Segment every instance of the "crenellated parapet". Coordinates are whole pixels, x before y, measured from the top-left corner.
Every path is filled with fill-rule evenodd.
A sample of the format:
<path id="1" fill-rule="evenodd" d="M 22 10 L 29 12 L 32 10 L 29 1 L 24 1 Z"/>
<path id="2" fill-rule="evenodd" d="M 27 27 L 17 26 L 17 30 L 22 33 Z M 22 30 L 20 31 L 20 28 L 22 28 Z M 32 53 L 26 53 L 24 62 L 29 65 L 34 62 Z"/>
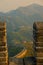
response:
<path id="1" fill-rule="evenodd" d="M 8 65 L 8 52 L 7 41 L 6 28 L 6 22 L 0 22 L 0 65 Z"/>
<path id="2" fill-rule="evenodd" d="M 35 22 L 33 25 L 33 37 L 34 41 L 33 39 L 34 45 L 35 53 L 36 61 L 36 65 L 43 65 L 43 22 Z"/>

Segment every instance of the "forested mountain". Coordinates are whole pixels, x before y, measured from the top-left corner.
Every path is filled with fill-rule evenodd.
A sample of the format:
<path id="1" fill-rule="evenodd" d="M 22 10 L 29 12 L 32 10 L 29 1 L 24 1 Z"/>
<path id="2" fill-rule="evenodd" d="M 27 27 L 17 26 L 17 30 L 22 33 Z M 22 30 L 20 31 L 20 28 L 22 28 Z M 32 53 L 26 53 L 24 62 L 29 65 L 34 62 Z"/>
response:
<path id="1" fill-rule="evenodd" d="M 9 54 L 11 56 L 15 54 L 15 52 L 14 51 L 10 51 L 11 50 L 15 50 L 13 46 L 16 46 L 14 45 L 18 46 L 19 43 L 20 45 L 26 41 L 26 42 L 29 41 L 27 42 L 32 41 L 32 28 L 33 22 L 39 21 L 43 21 L 43 6 L 37 4 L 33 4 L 25 7 L 21 7 L 15 10 L 10 11 L 6 13 L 0 12 L 0 21 L 6 21 L 7 27 L 7 34 L 8 46 L 12 46 L 13 47 L 9 47 Z M 10 54 L 13 53 L 12 55 Z M 21 45 L 21 47 L 22 47 L 22 46 Z"/>

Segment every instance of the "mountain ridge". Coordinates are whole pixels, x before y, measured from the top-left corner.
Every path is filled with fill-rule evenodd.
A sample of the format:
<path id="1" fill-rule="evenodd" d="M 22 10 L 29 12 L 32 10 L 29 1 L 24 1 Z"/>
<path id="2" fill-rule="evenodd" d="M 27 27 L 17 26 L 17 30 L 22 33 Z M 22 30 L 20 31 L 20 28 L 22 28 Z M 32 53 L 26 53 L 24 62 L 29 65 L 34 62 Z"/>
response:
<path id="1" fill-rule="evenodd" d="M 29 28 L 28 30 L 29 27 L 32 28 L 34 22 L 41 21 L 43 21 L 43 6 L 37 5 L 38 4 L 33 4 L 25 7 L 21 7 L 15 10 L 9 11 L 11 12 L 4 13 L 0 12 L 0 21 L 6 21 L 7 25 L 7 37 L 8 41 L 6 42 L 8 42 L 8 46 L 12 45 L 10 46 L 14 45 L 12 46 L 16 45 L 14 44 L 18 42 L 19 43 L 24 43 L 22 41 L 26 40 L 27 41 L 31 41 L 29 40 L 33 41 L 31 40 L 32 36 L 32 29 L 31 32 Z M 11 49 L 15 50 L 14 47 L 10 47 L 9 48 L 9 56 L 13 56 L 11 54 L 15 55 L 14 54 L 15 52 L 10 50 L 13 50 Z"/>

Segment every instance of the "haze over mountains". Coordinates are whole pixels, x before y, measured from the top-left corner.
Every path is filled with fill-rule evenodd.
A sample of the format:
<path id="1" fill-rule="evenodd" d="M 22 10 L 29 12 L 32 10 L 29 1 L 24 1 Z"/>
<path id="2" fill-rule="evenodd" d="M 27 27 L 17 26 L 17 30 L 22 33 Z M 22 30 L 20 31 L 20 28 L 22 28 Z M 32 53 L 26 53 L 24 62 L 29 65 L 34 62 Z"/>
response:
<path id="1" fill-rule="evenodd" d="M 9 11 L 11 12 L 4 13 L 0 12 L 0 21 L 6 21 L 7 25 L 7 33 L 8 41 L 8 45 L 14 45 L 16 42 L 21 43 L 22 43 L 22 41 L 26 40 L 27 41 L 31 40 L 32 36 L 32 31 L 29 30 L 32 29 L 33 22 L 36 21 L 43 21 L 43 6 L 41 6 L 37 4 L 33 4 L 25 7 L 21 7 L 15 10 Z M 24 35 L 24 33 L 25 33 L 25 34 Z M 14 49 L 14 48 L 13 47 L 13 49 Z M 11 49 L 10 48 L 10 50 L 11 50 Z M 10 53 L 11 55 L 11 52 Z"/>
<path id="2" fill-rule="evenodd" d="M 0 12 L 0 16 L 4 16 L 7 19 L 7 22 L 9 21 L 10 23 L 13 23 L 20 26 L 20 25 L 28 25 L 34 22 L 34 21 L 43 21 L 43 6 L 41 6 L 37 4 L 33 4 L 29 6 L 26 6 L 26 7 L 21 7 L 15 10 L 12 10 L 12 11 L 5 13 Z M 8 19 L 10 19 L 8 20 Z M 10 20 L 10 21 L 9 20 Z"/>

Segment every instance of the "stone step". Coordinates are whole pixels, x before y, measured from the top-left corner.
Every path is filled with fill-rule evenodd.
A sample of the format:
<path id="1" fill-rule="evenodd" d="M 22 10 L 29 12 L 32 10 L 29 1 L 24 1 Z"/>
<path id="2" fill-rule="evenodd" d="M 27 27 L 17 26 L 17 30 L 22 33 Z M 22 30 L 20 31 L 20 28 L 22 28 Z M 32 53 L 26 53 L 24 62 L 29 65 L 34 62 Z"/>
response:
<path id="1" fill-rule="evenodd" d="M 39 63 L 43 63 L 43 57 L 36 57 L 36 61 Z"/>
<path id="2" fill-rule="evenodd" d="M 43 63 L 38 63 L 38 61 L 36 65 L 43 65 Z"/>
<path id="3" fill-rule="evenodd" d="M 36 52 L 36 56 L 39 57 L 43 57 L 43 52 Z"/>

